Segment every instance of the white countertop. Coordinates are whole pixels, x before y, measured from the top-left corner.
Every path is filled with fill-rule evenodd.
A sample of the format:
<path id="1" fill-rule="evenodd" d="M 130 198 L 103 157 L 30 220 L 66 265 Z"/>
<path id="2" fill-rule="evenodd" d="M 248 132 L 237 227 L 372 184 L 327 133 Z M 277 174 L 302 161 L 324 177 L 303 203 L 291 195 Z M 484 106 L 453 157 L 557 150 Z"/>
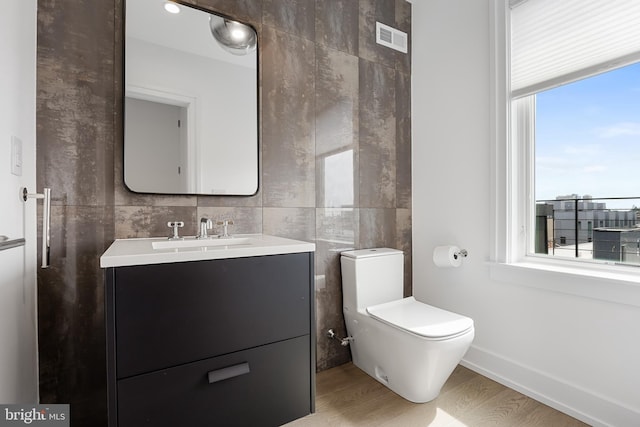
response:
<path id="1" fill-rule="evenodd" d="M 244 234 L 225 239 L 213 238 L 209 240 L 199 241 L 192 237 L 186 237 L 182 240 L 176 241 L 178 245 L 183 245 L 187 247 L 154 249 L 154 241 L 158 247 L 172 242 L 165 238 L 117 239 L 104 253 L 99 260 L 101 268 L 181 262 L 260 256 L 292 253 L 315 252 L 315 244 L 307 242 L 261 234 Z M 200 242 L 205 246 L 197 246 L 189 247 L 189 245 L 200 245 Z M 216 246 L 206 246 L 209 243 Z"/>

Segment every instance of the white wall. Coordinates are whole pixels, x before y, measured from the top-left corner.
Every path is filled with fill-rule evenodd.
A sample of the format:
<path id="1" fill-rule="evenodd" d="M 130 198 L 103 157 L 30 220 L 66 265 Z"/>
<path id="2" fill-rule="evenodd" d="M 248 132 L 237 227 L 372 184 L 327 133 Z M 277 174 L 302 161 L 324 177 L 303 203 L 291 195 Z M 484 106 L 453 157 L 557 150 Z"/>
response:
<path id="1" fill-rule="evenodd" d="M 489 0 L 430 0 L 413 2 L 413 219 L 414 293 L 417 299 L 473 317 L 476 327 L 476 338 L 463 363 L 473 369 L 594 425 L 640 426 L 640 366 L 640 309 L 636 306 L 613 303 L 492 280 L 490 276 L 491 177 L 489 25 Z M 456 244 L 467 249 L 470 255 L 459 269 L 438 269 L 430 262 L 434 246 L 443 244 Z M 551 287 L 561 279 L 549 274 Z"/>
<path id="2" fill-rule="evenodd" d="M 35 256 L 36 239 L 35 222 L 35 200 L 25 204 L 19 200 L 19 189 L 25 185 L 30 191 L 35 192 L 35 70 L 36 48 L 36 0 L 11 0 L 3 2 L 0 20 L 0 234 L 15 238 L 24 237 L 27 241 L 26 246 L 0 251 L 0 403 L 37 403 L 37 345 L 35 299 Z M 22 141 L 23 161 L 23 176 L 11 175 L 11 136 L 16 136 Z"/>

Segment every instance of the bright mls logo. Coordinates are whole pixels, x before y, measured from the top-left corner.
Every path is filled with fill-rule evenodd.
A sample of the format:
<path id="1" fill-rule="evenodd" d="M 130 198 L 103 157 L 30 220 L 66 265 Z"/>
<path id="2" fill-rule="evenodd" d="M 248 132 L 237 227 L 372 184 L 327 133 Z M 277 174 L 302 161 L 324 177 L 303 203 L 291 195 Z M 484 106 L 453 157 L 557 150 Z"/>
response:
<path id="1" fill-rule="evenodd" d="M 46 426 L 65 427 L 70 427 L 70 413 L 68 404 L 36 405 L 22 405 L 15 404 L 11 405 L 0 405 L 0 427 L 19 426 L 24 426 L 28 425 L 46 427 Z"/>

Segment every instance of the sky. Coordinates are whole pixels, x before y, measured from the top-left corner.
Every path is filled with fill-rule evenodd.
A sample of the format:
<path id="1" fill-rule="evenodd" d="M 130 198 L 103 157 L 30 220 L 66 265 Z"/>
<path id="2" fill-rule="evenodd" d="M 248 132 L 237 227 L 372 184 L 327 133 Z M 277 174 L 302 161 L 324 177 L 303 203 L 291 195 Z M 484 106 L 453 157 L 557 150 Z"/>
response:
<path id="1" fill-rule="evenodd" d="M 640 62 L 626 67 L 543 92 L 536 95 L 536 144 L 535 148 L 536 164 L 535 199 L 554 199 L 560 195 L 576 194 L 580 195 L 589 194 L 595 198 L 616 197 L 640 197 Z M 640 199 L 622 202 L 607 201 L 607 207 L 623 207 L 640 206 Z"/>

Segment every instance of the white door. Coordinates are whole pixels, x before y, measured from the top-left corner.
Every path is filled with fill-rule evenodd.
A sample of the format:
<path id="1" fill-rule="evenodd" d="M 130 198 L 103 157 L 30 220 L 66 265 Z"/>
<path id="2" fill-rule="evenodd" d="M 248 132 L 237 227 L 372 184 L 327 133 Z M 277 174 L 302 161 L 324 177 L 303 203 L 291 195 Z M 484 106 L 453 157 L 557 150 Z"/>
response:
<path id="1" fill-rule="evenodd" d="M 26 187 L 31 192 L 35 192 L 35 158 L 36 14 L 37 0 L 4 0 L 0 17 L 0 237 L 0 252 L 0 403 L 38 403 L 36 291 L 36 203 L 34 199 L 24 203 L 19 199 L 20 187 Z"/>
<path id="2" fill-rule="evenodd" d="M 142 99 L 126 97 L 125 102 L 125 182 L 131 190 L 141 192 L 183 193 L 186 191 L 185 169 L 182 158 L 182 146 L 187 144 L 181 141 L 182 133 L 182 120 L 184 107 Z M 146 166 L 141 169 L 140 165 Z"/>

